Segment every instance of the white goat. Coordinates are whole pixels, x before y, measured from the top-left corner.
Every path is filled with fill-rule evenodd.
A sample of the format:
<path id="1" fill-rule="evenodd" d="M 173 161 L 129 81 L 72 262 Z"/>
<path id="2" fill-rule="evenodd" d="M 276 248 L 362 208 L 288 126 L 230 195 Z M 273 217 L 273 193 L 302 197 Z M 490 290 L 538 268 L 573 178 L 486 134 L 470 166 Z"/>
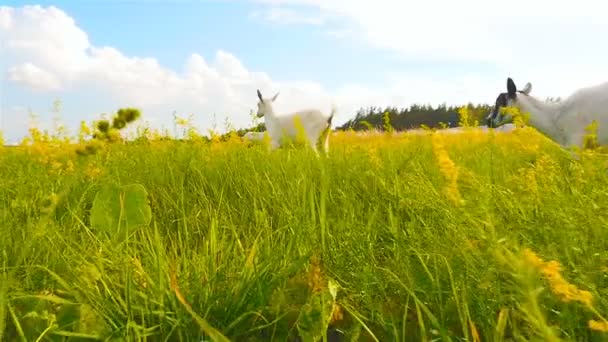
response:
<path id="1" fill-rule="evenodd" d="M 494 131 L 497 132 L 510 132 L 516 129 L 516 125 L 512 123 L 506 123 L 497 127 L 493 127 Z M 478 128 L 483 131 L 488 131 L 490 127 L 486 126 L 479 126 Z"/>
<path id="2" fill-rule="evenodd" d="M 259 132 L 249 131 L 251 132 L 247 132 L 243 137 L 244 140 L 251 141 L 259 141 L 263 140 L 265 132 Z"/>
<path id="3" fill-rule="evenodd" d="M 499 94 L 493 111 L 487 118 L 489 127 L 496 127 L 512 118 L 507 115 L 499 115 L 500 108 L 513 106 L 518 108 L 521 112 L 530 114 L 529 123 L 533 127 L 564 147 L 575 145 L 582 147 L 584 143 L 585 128 L 595 120 L 598 124 L 597 141 L 600 145 L 608 144 L 608 82 L 580 89 L 575 92 L 561 102 L 553 103 L 540 100 L 530 95 L 532 85 L 528 81 L 523 90 L 519 91 L 512 79 L 507 78 L 507 92 Z"/>
<path id="4" fill-rule="evenodd" d="M 317 145 L 322 134 L 327 133 L 324 142 L 324 150 L 326 154 L 329 150 L 329 138 L 332 120 L 337 109 L 334 107 L 329 115 L 324 114 L 320 110 L 312 109 L 302 110 L 294 113 L 278 115 L 274 112 L 273 103 L 279 95 L 278 91 L 272 98 L 264 98 L 258 89 L 257 94 L 259 100 L 257 104 L 258 109 L 257 114 L 258 118 L 264 117 L 266 129 L 271 139 L 271 149 L 276 149 L 281 145 L 281 141 L 283 137 L 295 138 L 298 133 L 298 128 L 295 121 L 299 121 L 304 131 L 305 137 L 308 141 L 314 152 L 318 155 Z"/>

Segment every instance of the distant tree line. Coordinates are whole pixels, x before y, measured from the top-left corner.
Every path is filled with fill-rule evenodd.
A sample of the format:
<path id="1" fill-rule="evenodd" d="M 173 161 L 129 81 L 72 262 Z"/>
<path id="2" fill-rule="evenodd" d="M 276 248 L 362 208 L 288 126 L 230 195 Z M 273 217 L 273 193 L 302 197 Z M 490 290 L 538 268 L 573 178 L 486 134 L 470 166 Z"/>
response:
<path id="1" fill-rule="evenodd" d="M 340 126 L 336 127 L 336 130 L 343 130 L 352 129 L 356 131 L 375 129 L 380 131 L 385 130 L 387 117 L 390 125 L 395 131 L 400 131 L 419 128 L 425 126 L 430 128 L 453 127 L 459 126 L 460 117 L 458 111 L 460 106 L 449 106 L 442 104 L 435 107 L 431 105 L 421 105 L 415 104 L 406 108 L 390 107 L 383 108 L 374 106 L 365 108 L 361 108 L 355 113 L 355 117 Z M 484 104 L 468 104 L 469 120 L 472 123 L 477 121 L 479 125 L 485 125 L 485 117 L 493 108 L 493 106 Z M 250 131 L 264 131 L 266 126 L 262 123 L 254 127 L 238 130 L 237 134 L 241 136 Z"/>
<path id="2" fill-rule="evenodd" d="M 374 107 L 363 108 L 359 109 L 353 118 L 337 128 L 337 130 L 341 130 L 352 129 L 356 131 L 369 129 L 384 130 L 387 116 L 390 124 L 394 130 L 399 131 L 418 128 L 425 126 L 430 128 L 455 127 L 459 126 L 460 117 L 458 113 L 459 106 L 448 106 L 444 104 L 434 107 L 430 105 L 418 105 L 414 104 L 407 108 L 387 107 L 386 108 Z M 486 105 L 479 105 L 467 104 L 469 114 L 470 122 L 477 121 L 479 125 L 485 125 L 484 118 L 492 109 L 492 106 Z"/>

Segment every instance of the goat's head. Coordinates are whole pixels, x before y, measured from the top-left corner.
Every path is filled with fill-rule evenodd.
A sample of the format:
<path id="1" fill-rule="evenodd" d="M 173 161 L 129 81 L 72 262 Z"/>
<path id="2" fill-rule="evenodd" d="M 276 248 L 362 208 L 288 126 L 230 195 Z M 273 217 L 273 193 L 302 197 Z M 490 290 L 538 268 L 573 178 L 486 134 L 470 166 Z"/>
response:
<path id="1" fill-rule="evenodd" d="M 257 95 L 259 100 L 257 104 L 258 110 L 256 115 L 259 118 L 263 117 L 268 114 L 272 115 L 274 112 L 272 105 L 273 102 L 275 101 L 279 94 L 279 92 L 276 93 L 272 98 L 268 99 L 263 98 L 262 94 L 261 93 L 258 88 L 257 93 Z"/>
<path id="2" fill-rule="evenodd" d="M 486 117 L 488 127 L 497 127 L 504 124 L 509 122 L 512 118 L 508 115 L 502 115 L 500 112 L 501 108 L 514 106 L 517 102 L 519 96 L 529 96 L 532 89 L 532 86 L 530 82 L 526 84 L 523 90 L 518 90 L 513 80 L 509 77 L 507 80 L 507 92 L 500 93 L 497 98 L 495 104 L 493 111 Z"/>

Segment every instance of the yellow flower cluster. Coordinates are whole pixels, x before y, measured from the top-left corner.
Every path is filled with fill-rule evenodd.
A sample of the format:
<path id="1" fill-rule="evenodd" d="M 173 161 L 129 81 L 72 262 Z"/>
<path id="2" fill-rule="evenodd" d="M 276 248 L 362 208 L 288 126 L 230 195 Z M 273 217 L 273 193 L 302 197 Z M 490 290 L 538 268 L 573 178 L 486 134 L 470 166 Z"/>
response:
<path id="1" fill-rule="evenodd" d="M 529 114 L 527 113 L 521 113 L 521 111 L 516 107 L 503 107 L 499 110 L 501 111 L 503 115 L 510 115 L 513 121 L 513 124 L 518 127 L 524 127 L 527 123 L 529 120 Z"/>
<path id="2" fill-rule="evenodd" d="M 93 180 L 99 177 L 103 173 L 101 169 L 95 165 L 90 163 L 87 167 L 85 171 L 85 173 L 86 177 L 90 180 Z"/>
<path id="3" fill-rule="evenodd" d="M 462 127 L 469 127 L 470 125 L 470 116 L 469 111 L 467 106 L 464 106 L 458 109 L 458 113 L 460 118 L 459 125 Z"/>
<path id="4" fill-rule="evenodd" d="M 543 188 L 545 189 L 550 188 L 555 179 L 557 165 L 555 160 L 548 154 L 541 154 L 532 166 L 518 169 L 517 173 L 511 176 L 511 181 L 515 183 L 524 192 L 533 196 L 537 196 L 541 193 Z"/>
<path id="5" fill-rule="evenodd" d="M 330 293 L 332 297 L 332 307 L 329 319 L 329 324 L 342 320 L 344 316 L 341 306 L 337 303 L 336 299 L 338 290 L 338 286 L 332 279 L 328 279 L 322 270 L 319 258 L 315 254 L 311 258 L 310 269 L 308 273 L 308 286 L 313 293 L 319 293 L 327 289 Z"/>
<path id="6" fill-rule="evenodd" d="M 188 119 L 179 117 L 179 118 L 176 119 L 175 122 L 178 126 L 184 126 L 184 127 L 189 125 L 189 123 L 190 123 Z"/>
<path id="7" fill-rule="evenodd" d="M 444 145 L 444 139 L 441 134 L 435 133 L 432 138 L 432 144 L 434 153 L 439 165 L 440 170 L 447 182 L 445 192 L 450 201 L 457 205 L 461 205 L 464 202 L 460 195 L 458 187 L 458 169 L 454 162 L 450 158 Z"/>
<path id="8" fill-rule="evenodd" d="M 593 330 L 604 332 L 608 332 L 608 322 L 604 321 L 590 320 L 588 322 L 588 327 Z"/>
<path id="9" fill-rule="evenodd" d="M 64 173 L 70 174 L 74 172 L 74 164 L 72 160 L 68 159 L 65 163 L 65 164 L 59 161 L 52 161 L 50 165 L 51 165 L 50 174 L 56 175 L 60 175 Z"/>
<path id="10" fill-rule="evenodd" d="M 588 291 L 578 289 L 575 285 L 569 283 L 561 276 L 561 264 L 555 260 L 546 262 L 528 248 L 523 250 L 523 256 L 525 260 L 539 270 L 548 282 L 553 293 L 559 297 L 563 302 L 577 301 L 589 307 L 592 307 L 593 295 Z"/>
<path id="11" fill-rule="evenodd" d="M 597 134 L 599 125 L 597 121 L 593 119 L 592 123 L 585 127 L 585 131 L 587 132 L 584 137 L 584 142 L 583 146 L 587 149 L 594 149 L 599 147 L 598 141 L 597 138 Z"/>
<path id="12" fill-rule="evenodd" d="M 554 260 L 550 261 L 545 261 L 527 247 L 522 252 L 523 260 L 539 271 L 548 282 L 551 290 L 559 299 L 565 302 L 577 302 L 581 303 L 598 317 L 600 320 L 588 320 L 588 327 L 593 330 L 604 332 L 608 332 L 608 321 L 593 307 L 593 295 L 588 291 L 579 289 L 574 285 L 565 280 L 561 274 L 561 267 L 560 263 Z"/>
<path id="13" fill-rule="evenodd" d="M 381 164 L 381 160 L 379 157 L 378 152 L 378 148 L 374 146 L 371 147 L 367 149 L 367 153 L 370 163 L 375 167 L 379 167 Z"/>
<path id="14" fill-rule="evenodd" d="M 75 165 L 73 160 L 71 160 L 76 145 L 71 143 L 69 139 L 58 135 L 54 136 L 50 136 L 47 132 L 43 132 L 36 127 L 29 127 L 29 135 L 22 140 L 20 146 L 24 148 L 27 153 L 35 158 L 39 162 L 49 168 L 49 173 L 53 175 L 70 174 L 75 171 Z"/>

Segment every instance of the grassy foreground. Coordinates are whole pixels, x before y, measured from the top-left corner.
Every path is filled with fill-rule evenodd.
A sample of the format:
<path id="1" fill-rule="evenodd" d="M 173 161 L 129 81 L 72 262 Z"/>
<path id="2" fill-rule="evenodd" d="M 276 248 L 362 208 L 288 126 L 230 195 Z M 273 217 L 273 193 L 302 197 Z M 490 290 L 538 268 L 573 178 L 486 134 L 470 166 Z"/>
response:
<path id="1" fill-rule="evenodd" d="M 104 145 L 96 154 L 80 156 L 69 146 L 36 143 L 32 146 L 0 149 L 0 341 L 75 341 L 98 340 L 196 341 L 310 341 L 327 333 L 327 341 L 470 341 L 541 340 L 604 341 L 608 335 L 608 239 L 608 187 L 607 160 L 603 155 L 586 153 L 577 161 L 534 131 L 526 128 L 510 133 L 484 133 L 474 129 L 460 134 L 408 134 L 358 135 L 346 132 L 332 134 L 330 157 L 317 159 L 309 150 L 285 149 L 270 153 L 261 146 L 250 146 L 237 141 L 204 143 L 184 141 L 147 141 Z"/>

